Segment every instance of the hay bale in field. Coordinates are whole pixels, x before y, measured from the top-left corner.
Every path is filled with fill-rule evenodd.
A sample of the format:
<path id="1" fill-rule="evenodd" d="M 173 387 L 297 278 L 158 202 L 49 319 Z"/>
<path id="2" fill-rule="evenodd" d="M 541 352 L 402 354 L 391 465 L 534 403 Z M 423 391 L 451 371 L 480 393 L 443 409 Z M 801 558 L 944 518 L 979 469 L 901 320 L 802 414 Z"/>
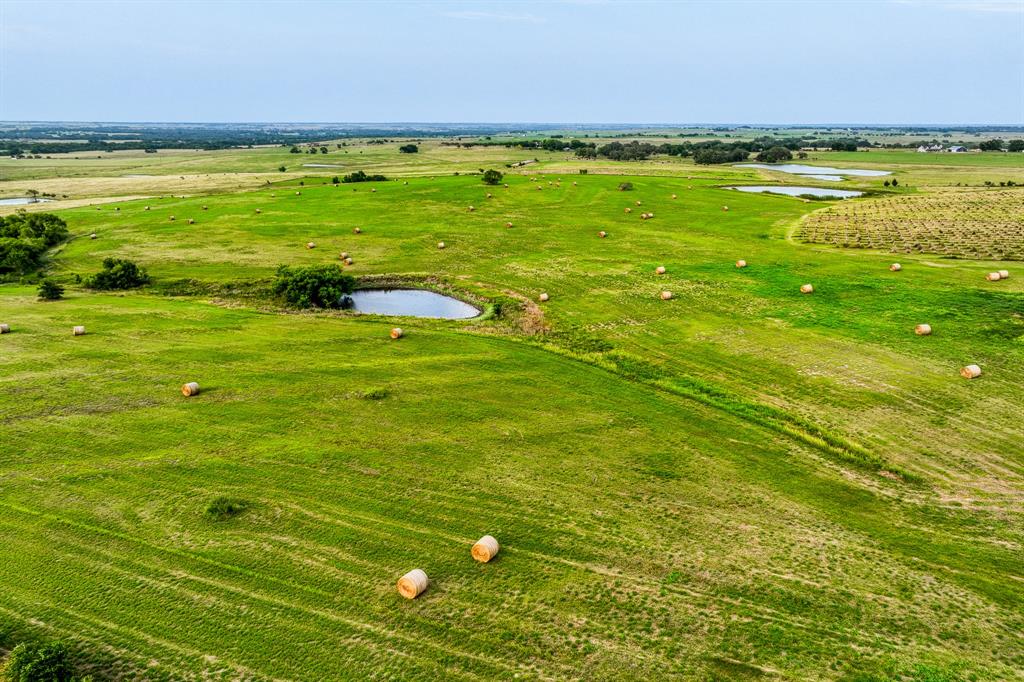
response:
<path id="1" fill-rule="evenodd" d="M 599 230 L 598 235 L 601 238 L 605 238 L 607 235 L 608 234 L 604 231 L 600 231 Z"/>
<path id="2" fill-rule="evenodd" d="M 513 223 L 511 222 L 506 222 L 506 228 L 511 228 L 513 227 Z"/>
<path id="3" fill-rule="evenodd" d="M 673 193 L 671 196 L 671 199 L 677 199 L 677 194 Z"/>
<path id="4" fill-rule="evenodd" d="M 352 258 L 350 257 L 346 257 L 343 261 L 346 265 L 351 266 L 354 262 Z"/>
<path id="5" fill-rule="evenodd" d="M 625 208 L 624 212 L 628 214 L 629 213 L 631 213 L 632 209 L 628 207 L 626 208 Z"/>
<path id="6" fill-rule="evenodd" d="M 747 267 L 747 263 L 745 260 L 741 259 L 736 261 L 735 266 L 737 268 L 743 268 Z"/>
<path id="7" fill-rule="evenodd" d="M 371 193 L 375 193 L 377 191 L 376 188 L 371 188 Z"/>
<path id="8" fill-rule="evenodd" d="M 9 324 L 5 323 L 0 323 L 0 334 L 5 334 L 10 332 L 10 328 Z"/>
<path id="9" fill-rule="evenodd" d="M 94 240 L 97 238 L 97 234 L 95 233 L 91 233 L 89 238 Z"/>
<path id="10" fill-rule="evenodd" d="M 960 372 L 961 376 L 967 379 L 971 379 L 979 377 L 982 373 L 981 369 L 977 364 L 972 364 L 961 368 Z"/>
<path id="11" fill-rule="evenodd" d="M 918 324 L 915 328 L 915 334 L 924 336 L 925 335 L 930 335 L 932 332 L 932 327 L 928 324 Z"/>
<path id="12" fill-rule="evenodd" d="M 900 263 L 894 263 L 889 266 L 890 271 L 896 272 L 901 271 L 902 267 Z"/>
<path id="13" fill-rule="evenodd" d="M 986 275 L 986 279 L 989 281 L 997 281 L 1001 279 L 1001 274 L 998 272 L 991 272 Z"/>
<path id="14" fill-rule="evenodd" d="M 362 232 L 361 228 L 357 227 L 356 226 L 353 230 L 354 234 L 359 234 Z"/>
<path id="15" fill-rule="evenodd" d="M 575 181 L 573 181 L 572 185 L 575 186 L 577 186 L 577 182 Z"/>
<path id="16" fill-rule="evenodd" d="M 195 224 L 195 220 L 191 218 L 190 217 L 187 221 L 187 223 L 191 225 L 194 224 Z"/>
<path id="17" fill-rule="evenodd" d="M 543 187 L 538 185 L 536 188 L 539 192 L 540 191 L 544 188 Z"/>
<path id="18" fill-rule="evenodd" d="M 493 195 L 491 194 L 493 193 L 487 193 L 486 196 L 487 199 L 491 199 Z"/>
<path id="19" fill-rule="evenodd" d="M 306 248 L 309 249 L 314 249 L 316 246 L 317 245 L 313 242 L 311 241 L 306 244 Z"/>
<path id="20" fill-rule="evenodd" d="M 486 563 L 495 557 L 500 551 L 500 546 L 497 540 L 491 535 L 485 535 L 478 540 L 471 548 L 471 556 L 477 561 Z"/>
<path id="21" fill-rule="evenodd" d="M 256 214 L 260 214 L 261 213 L 261 209 L 257 208 L 256 207 L 255 212 Z"/>
<path id="22" fill-rule="evenodd" d="M 662 275 L 661 274 L 666 274 L 666 268 L 663 266 L 657 266 L 655 270 L 656 274 Z"/>
<path id="23" fill-rule="evenodd" d="M 349 259 L 350 254 L 347 252 L 341 252 L 339 257 L 341 258 L 339 259 L 345 260 Z"/>
<path id="24" fill-rule="evenodd" d="M 169 221 L 175 221 L 175 217 L 174 215 L 170 215 L 169 217 Z"/>
<path id="25" fill-rule="evenodd" d="M 471 212 L 475 211 L 475 207 L 473 205 L 469 205 L 471 206 L 468 206 L 468 211 Z"/>
<path id="26" fill-rule="evenodd" d="M 296 196 L 301 195 L 301 192 L 300 191 L 296 191 L 295 194 Z"/>
<path id="27" fill-rule="evenodd" d="M 196 395 L 200 392 L 200 388 L 198 382 L 189 382 L 181 385 L 181 392 L 184 396 L 189 397 Z"/>
<path id="28" fill-rule="evenodd" d="M 549 300 L 549 295 L 545 292 L 546 293 L 542 293 L 539 295 L 539 299 L 541 302 L 545 302 Z"/>
<path id="29" fill-rule="evenodd" d="M 115 212 L 120 212 L 120 207 L 115 207 Z"/>
<path id="30" fill-rule="evenodd" d="M 800 292 L 806 294 L 813 293 L 814 290 L 812 284 L 805 284 L 800 287 Z"/>
<path id="31" fill-rule="evenodd" d="M 86 331 L 84 326 L 79 325 L 73 327 L 73 336 L 85 335 Z"/>
<path id="32" fill-rule="evenodd" d="M 1008 270 L 999 270 L 998 273 L 999 274 L 1001 279 L 1006 279 L 1010 276 Z"/>
<path id="33" fill-rule="evenodd" d="M 201 210 L 205 211 L 209 209 L 208 208 L 206 205 L 202 205 L 204 206 L 201 206 Z"/>
<path id="34" fill-rule="evenodd" d="M 504 188 L 509 188 L 509 185 L 506 183 L 504 183 Z"/>
<path id="35" fill-rule="evenodd" d="M 672 292 L 666 290 L 661 292 L 660 296 L 662 300 L 670 300 L 673 296 Z"/>
<path id="36" fill-rule="evenodd" d="M 442 241 L 437 243 L 437 248 L 442 250 L 446 248 L 446 246 L 445 242 Z"/>
<path id="37" fill-rule="evenodd" d="M 404 333 L 402 329 L 397 327 L 391 329 L 390 333 L 390 337 L 397 340 L 402 337 Z"/>
<path id="38" fill-rule="evenodd" d="M 413 599 L 420 595 L 427 587 L 429 583 L 429 579 L 425 572 L 420 569 L 414 569 L 400 578 L 397 584 L 397 588 L 400 595 L 407 599 Z"/>
<path id="39" fill-rule="evenodd" d="M 729 209 L 729 207 L 728 206 L 724 206 L 723 205 L 722 210 L 727 212 Z"/>
<path id="40" fill-rule="evenodd" d="M 640 200 L 637 200 L 635 203 L 636 206 L 640 206 L 642 205 Z"/>

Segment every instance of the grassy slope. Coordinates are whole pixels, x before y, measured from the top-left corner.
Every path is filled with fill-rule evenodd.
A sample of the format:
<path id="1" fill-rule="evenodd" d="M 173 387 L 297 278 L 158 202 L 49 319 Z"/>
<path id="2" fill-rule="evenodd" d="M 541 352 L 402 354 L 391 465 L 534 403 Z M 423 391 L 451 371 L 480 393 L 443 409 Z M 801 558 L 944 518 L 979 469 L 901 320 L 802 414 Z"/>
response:
<path id="1" fill-rule="evenodd" d="M 184 276 L 219 282 L 266 276 L 276 264 L 331 261 L 341 249 L 354 253 L 354 273 L 430 273 L 467 287 L 553 294 L 545 309 L 560 355 L 508 338 L 477 335 L 456 324 L 404 321 L 410 337 L 391 344 L 383 321 L 301 315 L 279 316 L 160 297 L 76 295 L 61 304 L 35 304 L 28 289 L 4 286 L 0 308 L 17 332 L 3 337 L 3 423 L 11 441 L 0 474 L 6 534 L 3 610 L 17 629 L 49 630 L 103 646 L 127 668 L 169 678 L 201 670 L 220 677 L 456 676 L 645 677 L 675 673 L 698 677 L 760 675 L 759 667 L 798 679 L 933 674 L 1010 678 L 1022 669 L 1020 571 L 1021 405 L 1020 278 L 992 286 L 978 277 L 992 265 L 904 257 L 904 273 L 888 273 L 889 256 L 800 246 L 784 239 L 790 223 L 813 206 L 782 198 L 724 193 L 700 179 L 634 178 L 635 192 L 617 193 L 618 177 L 564 177 L 561 189 L 516 177 L 489 202 L 473 177 L 351 187 L 312 186 L 185 200 L 150 200 L 65 213 L 78 236 L 55 261 L 60 276 L 93 271 L 105 254 L 137 257 L 163 282 Z M 669 388 L 706 380 L 739 398 L 775 405 L 837 432 L 924 480 L 913 486 L 838 465 L 829 454 L 695 401 L 636 383 L 565 355 L 598 347 L 602 365 L 617 353 L 639 357 L 652 379 Z M 393 580 L 415 565 L 436 579 L 425 598 L 404 604 L 393 593 Z M 201 511 L 217 493 L 252 501 L 255 508 L 238 519 L 214 524 Z M 472 566 L 467 546 L 484 531 L 496 533 L 507 549 L 494 565 Z M 965 383 L 954 374 L 967 357 L 986 367 L 985 380 Z M 192 401 L 179 398 L 175 386 L 195 378 L 208 390 Z M 932 321 L 936 336 L 920 340 L 908 332 L 917 321 Z M 66 330 L 78 322 L 92 332 L 74 340 Z M 812 298 L 793 293 L 806 280 L 817 286 Z M 656 298 L 663 287 L 676 293 L 668 304 Z M 752 263 L 744 272 L 731 267 L 738 256 Z M 383 401 L 363 397 L 385 388 Z"/>

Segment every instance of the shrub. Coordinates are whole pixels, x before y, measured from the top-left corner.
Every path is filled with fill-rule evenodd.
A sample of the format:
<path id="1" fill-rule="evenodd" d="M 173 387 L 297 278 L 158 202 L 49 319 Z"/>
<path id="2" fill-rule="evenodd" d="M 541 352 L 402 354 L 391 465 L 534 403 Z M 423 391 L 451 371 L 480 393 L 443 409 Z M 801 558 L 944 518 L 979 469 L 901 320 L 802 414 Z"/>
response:
<path id="1" fill-rule="evenodd" d="M 325 264 L 300 267 L 279 266 L 274 287 L 275 294 L 282 296 L 289 305 L 300 308 L 340 308 L 342 304 L 342 297 L 353 290 L 355 279 L 345 274 L 337 264 Z"/>
<path id="2" fill-rule="evenodd" d="M 757 155 L 756 160 L 761 162 L 774 163 L 781 161 L 792 159 L 792 152 L 787 148 L 780 146 L 775 146 L 761 152 Z"/>
<path id="3" fill-rule="evenodd" d="M 47 213 L 30 213 L 19 211 L 6 217 L 0 216 L 0 273 L 10 272 L 23 273 L 33 270 L 39 266 L 41 258 L 47 249 L 67 239 L 68 231 L 65 221 L 56 215 Z"/>
<path id="4" fill-rule="evenodd" d="M 399 152 L 409 154 L 414 153 L 418 153 L 418 146 L 415 144 L 407 144 L 399 147 Z"/>
<path id="5" fill-rule="evenodd" d="M 103 270 L 96 274 L 85 279 L 85 286 L 90 289 L 101 290 L 122 290 L 140 287 L 148 283 L 150 279 L 146 271 L 130 260 L 125 259 L 105 258 L 103 262 Z"/>
<path id="6" fill-rule="evenodd" d="M 488 185 L 497 185 L 503 180 L 503 174 L 496 170 L 491 169 L 484 172 L 482 176 L 482 181 Z"/>
<path id="7" fill-rule="evenodd" d="M 241 500 L 229 498 L 225 496 L 219 496 L 210 502 L 206 510 L 206 516 L 216 521 L 225 520 L 237 516 L 247 510 L 249 506 L 247 502 Z"/>
<path id="8" fill-rule="evenodd" d="M 621 191 L 629 191 L 633 190 L 633 184 L 630 182 L 623 182 L 618 185 L 618 189 Z"/>
<path id="9" fill-rule="evenodd" d="M 282 165 L 278 167 L 279 172 L 286 172 L 287 169 L 286 166 Z"/>
<path id="10" fill-rule="evenodd" d="M 5 679 L 15 682 L 72 682 L 73 676 L 69 653 L 66 645 L 59 641 L 46 644 L 36 644 L 22 643 L 15 647 L 11 652 L 7 662 Z"/>
<path id="11" fill-rule="evenodd" d="M 48 301 L 59 300 L 63 297 L 64 292 L 64 288 L 51 279 L 44 279 L 38 289 L 38 295 L 40 299 Z"/>
<path id="12" fill-rule="evenodd" d="M 340 182 L 340 180 L 338 176 L 333 176 L 330 182 L 334 185 L 338 185 Z"/>
<path id="13" fill-rule="evenodd" d="M 385 181 L 388 179 L 383 175 L 369 175 L 361 170 L 344 176 L 342 180 L 343 183 L 352 183 L 372 181 Z"/>

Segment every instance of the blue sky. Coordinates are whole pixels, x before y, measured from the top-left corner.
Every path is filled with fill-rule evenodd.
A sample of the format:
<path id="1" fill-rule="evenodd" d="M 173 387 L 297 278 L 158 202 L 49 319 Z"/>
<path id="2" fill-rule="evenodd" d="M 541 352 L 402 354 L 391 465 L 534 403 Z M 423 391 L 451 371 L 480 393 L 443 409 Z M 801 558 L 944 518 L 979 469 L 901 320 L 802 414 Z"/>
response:
<path id="1" fill-rule="evenodd" d="M 0 120 L 387 122 L 498 121 L 609 123 L 753 122 L 758 123 L 1024 123 L 1024 0 L 951 0 L 644 2 L 585 0 L 554 2 L 64 2 L 0 0 Z"/>

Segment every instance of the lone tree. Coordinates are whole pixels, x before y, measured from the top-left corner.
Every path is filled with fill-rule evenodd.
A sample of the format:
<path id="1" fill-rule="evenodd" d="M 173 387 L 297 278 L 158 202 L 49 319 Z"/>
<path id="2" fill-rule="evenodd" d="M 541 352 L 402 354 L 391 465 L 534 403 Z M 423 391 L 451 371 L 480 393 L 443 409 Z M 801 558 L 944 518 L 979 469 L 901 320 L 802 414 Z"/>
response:
<path id="1" fill-rule="evenodd" d="M 38 289 L 38 295 L 40 300 L 51 301 L 63 299 L 64 288 L 51 279 L 47 278 L 42 281 Z"/>
<path id="2" fill-rule="evenodd" d="M 757 161 L 772 163 L 776 163 L 780 161 L 791 160 L 792 158 L 792 152 L 785 147 L 779 146 L 775 146 L 759 153 L 756 158 Z"/>
<path id="3" fill-rule="evenodd" d="M 407 144 L 399 147 L 399 152 L 409 154 L 414 153 L 418 153 L 419 150 L 417 144 Z"/>
<path id="4" fill-rule="evenodd" d="M 503 180 L 503 174 L 497 170 L 489 169 L 482 174 L 482 181 L 488 185 L 497 185 Z"/>
<path id="5" fill-rule="evenodd" d="M 299 308 L 340 308 L 342 304 L 342 297 L 353 290 L 355 282 L 354 278 L 343 273 L 339 265 L 333 264 L 299 267 L 279 266 L 274 285 L 274 292 L 285 300 L 289 305 Z"/>

